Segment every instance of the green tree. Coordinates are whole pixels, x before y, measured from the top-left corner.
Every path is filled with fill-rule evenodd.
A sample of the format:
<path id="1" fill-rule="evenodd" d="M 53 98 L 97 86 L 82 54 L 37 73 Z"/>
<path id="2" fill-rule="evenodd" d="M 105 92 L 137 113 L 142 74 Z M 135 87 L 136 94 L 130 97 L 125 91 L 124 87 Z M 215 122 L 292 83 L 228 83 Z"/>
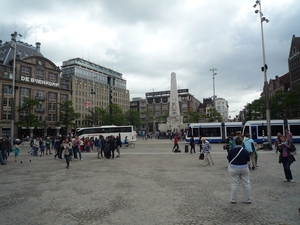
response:
<path id="1" fill-rule="evenodd" d="M 248 104 L 247 108 L 247 112 L 245 116 L 245 119 L 248 120 L 257 120 L 262 119 L 266 117 L 265 112 L 265 98 L 262 98 L 261 96 L 261 98 L 254 100 L 252 103 Z"/>
<path id="2" fill-rule="evenodd" d="M 148 108 L 144 111 L 140 113 L 143 115 L 144 115 L 142 121 L 143 125 L 146 127 L 146 131 L 149 132 L 149 122 L 154 120 L 154 113 L 152 109 L 153 108 Z"/>
<path id="3" fill-rule="evenodd" d="M 59 103 L 59 120 L 57 123 L 57 125 L 64 125 L 66 128 L 68 132 L 69 128 L 75 127 L 76 125 L 74 122 L 74 120 L 78 119 L 80 117 L 80 113 L 75 112 L 72 101 L 69 100 Z"/>
<path id="4" fill-rule="evenodd" d="M 125 115 L 125 120 L 127 124 L 135 126 L 138 126 L 142 124 L 141 119 L 138 112 L 135 110 L 129 110 L 125 113 L 124 117 Z"/>
<path id="5" fill-rule="evenodd" d="M 25 97 L 22 99 L 22 103 L 21 105 L 18 109 L 17 112 L 25 116 L 22 116 L 19 121 L 16 122 L 16 125 L 24 127 L 28 128 L 27 129 L 28 131 L 29 127 L 36 127 L 43 126 L 43 123 L 39 122 L 36 117 L 36 115 L 32 113 L 34 108 L 40 105 L 39 101 L 37 100 Z"/>
<path id="6" fill-rule="evenodd" d="M 188 112 L 186 116 L 185 114 L 185 119 L 186 119 L 188 123 L 198 123 L 200 118 L 200 114 L 198 112 L 191 110 L 189 111 Z"/>
<path id="7" fill-rule="evenodd" d="M 206 121 L 209 122 L 222 122 L 223 120 L 223 119 L 220 113 L 212 107 L 210 107 L 207 111 L 206 117 Z"/>
<path id="8" fill-rule="evenodd" d="M 89 120 L 91 124 L 97 126 L 97 125 L 108 124 L 108 121 L 106 121 L 108 117 L 108 115 L 107 110 L 106 110 L 101 107 L 93 107 L 95 108 L 91 108 L 89 111 L 90 114 L 85 117 L 85 118 L 88 122 Z"/>
<path id="9" fill-rule="evenodd" d="M 108 106 L 106 110 L 108 113 L 106 115 L 105 122 L 106 120 L 107 124 L 120 125 L 124 125 L 125 121 L 125 118 L 121 108 L 117 105 L 117 104 L 113 103 L 109 105 Z"/>

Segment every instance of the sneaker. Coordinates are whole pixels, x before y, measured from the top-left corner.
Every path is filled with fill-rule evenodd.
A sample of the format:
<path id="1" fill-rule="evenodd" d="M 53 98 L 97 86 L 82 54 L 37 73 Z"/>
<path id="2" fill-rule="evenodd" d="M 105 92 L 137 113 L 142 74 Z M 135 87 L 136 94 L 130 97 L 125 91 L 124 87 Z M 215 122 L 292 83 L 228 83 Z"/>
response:
<path id="1" fill-rule="evenodd" d="M 237 202 L 235 200 L 231 200 L 230 203 L 232 204 L 236 204 Z"/>
<path id="2" fill-rule="evenodd" d="M 292 179 L 287 182 L 294 183 L 296 182 Z"/>
<path id="3" fill-rule="evenodd" d="M 79 159 L 75 158 L 76 161 Z"/>
<path id="4" fill-rule="evenodd" d="M 252 170 L 255 170 L 255 166 L 254 167 L 253 165 Z"/>
<path id="5" fill-rule="evenodd" d="M 251 204 L 251 200 L 249 200 L 244 203 L 248 204 Z"/>
<path id="6" fill-rule="evenodd" d="M 283 181 L 285 182 L 289 182 L 289 180 L 287 179 L 285 180 Z"/>

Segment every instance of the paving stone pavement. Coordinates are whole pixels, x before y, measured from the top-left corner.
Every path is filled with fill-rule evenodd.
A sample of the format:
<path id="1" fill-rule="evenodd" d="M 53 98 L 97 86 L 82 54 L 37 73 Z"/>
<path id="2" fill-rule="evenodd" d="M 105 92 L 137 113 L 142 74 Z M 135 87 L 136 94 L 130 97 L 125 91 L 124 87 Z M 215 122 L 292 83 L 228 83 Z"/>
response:
<path id="1" fill-rule="evenodd" d="M 172 153 L 173 142 L 169 140 L 138 140 L 134 149 L 121 149 L 121 157 L 113 159 L 97 159 L 96 153 L 83 153 L 83 161 L 72 161 L 69 169 L 65 169 L 65 160 L 54 160 L 53 155 L 49 155 L 41 157 L 33 157 L 27 153 L 30 147 L 26 144 L 21 145 L 21 151 L 18 162 L 14 162 L 14 155 L 10 156 L 6 166 L 0 166 L 1 179 L 0 184 L 0 224 L 68 224 L 72 225 L 95 224 L 154 225 L 158 224 L 175 225 L 201 224 L 205 225 L 234 224 L 252 225 L 263 224 L 300 224 L 300 214 L 298 210 L 300 205 L 300 154 L 296 156 L 299 160 L 291 165 L 295 183 L 285 183 L 282 165 L 278 164 L 278 154 L 273 151 L 259 151 L 258 168 L 251 172 L 252 204 L 246 204 L 242 202 L 242 191 L 240 186 L 239 193 L 239 200 L 237 204 L 230 204 L 230 180 L 227 169 L 226 153 L 222 148 L 222 144 L 212 144 L 212 157 L 215 165 L 203 166 L 203 162 L 198 159 L 198 154 L 184 153 L 184 142 L 179 142 L 182 153 Z M 300 145 L 296 145 L 299 150 Z"/>

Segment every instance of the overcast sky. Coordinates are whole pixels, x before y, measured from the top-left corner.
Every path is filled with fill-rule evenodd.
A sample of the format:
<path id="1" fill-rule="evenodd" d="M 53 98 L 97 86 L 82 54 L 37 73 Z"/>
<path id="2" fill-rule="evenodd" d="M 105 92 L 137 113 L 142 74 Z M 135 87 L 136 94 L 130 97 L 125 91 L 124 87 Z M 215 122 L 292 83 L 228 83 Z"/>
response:
<path id="1" fill-rule="evenodd" d="M 61 66 L 63 61 L 73 58 L 79 57 L 120 72 L 127 81 L 127 88 L 130 92 L 130 98 L 137 97 L 145 97 L 145 92 L 170 90 L 171 73 L 176 72 L 178 89 L 188 88 L 190 93 L 202 102 L 204 98 L 213 96 L 213 73 L 209 70 L 216 67 L 215 86 L 216 96 L 226 99 L 229 104 L 230 115 L 234 116 L 246 105 L 259 97 L 263 87 L 264 77 L 260 69 L 263 64 L 260 22 L 259 14 L 254 13 L 255 0 L 146 0 L 53 0 L 49 1 L 33 0 L 2 0 L 0 10 L 1 19 L 0 40 L 5 42 L 10 40 L 10 34 L 16 31 L 24 36 L 19 39 L 33 45 L 37 42 L 41 42 L 41 53 L 47 58 L 53 61 L 57 66 Z M 276 75 L 281 76 L 288 72 L 287 60 L 290 49 L 292 35 L 300 36 L 300 5 L 299 0 L 262 0 L 262 11 L 264 16 L 271 21 L 264 24 L 264 30 L 266 59 L 268 66 L 268 79 L 274 79 Z"/>

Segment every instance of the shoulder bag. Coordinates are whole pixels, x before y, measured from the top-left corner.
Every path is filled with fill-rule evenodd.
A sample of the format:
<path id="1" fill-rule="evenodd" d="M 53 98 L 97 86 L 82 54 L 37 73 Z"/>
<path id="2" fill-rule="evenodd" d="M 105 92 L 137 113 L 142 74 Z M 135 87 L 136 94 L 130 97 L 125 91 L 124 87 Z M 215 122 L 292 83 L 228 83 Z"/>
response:
<path id="1" fill-rule="evenodd" d="M 229 164 L 230 164 L 236 159 L 243 149 L 243 148 L 242 146 L 240 150 L 235 157 L 231 160 Z"/>

